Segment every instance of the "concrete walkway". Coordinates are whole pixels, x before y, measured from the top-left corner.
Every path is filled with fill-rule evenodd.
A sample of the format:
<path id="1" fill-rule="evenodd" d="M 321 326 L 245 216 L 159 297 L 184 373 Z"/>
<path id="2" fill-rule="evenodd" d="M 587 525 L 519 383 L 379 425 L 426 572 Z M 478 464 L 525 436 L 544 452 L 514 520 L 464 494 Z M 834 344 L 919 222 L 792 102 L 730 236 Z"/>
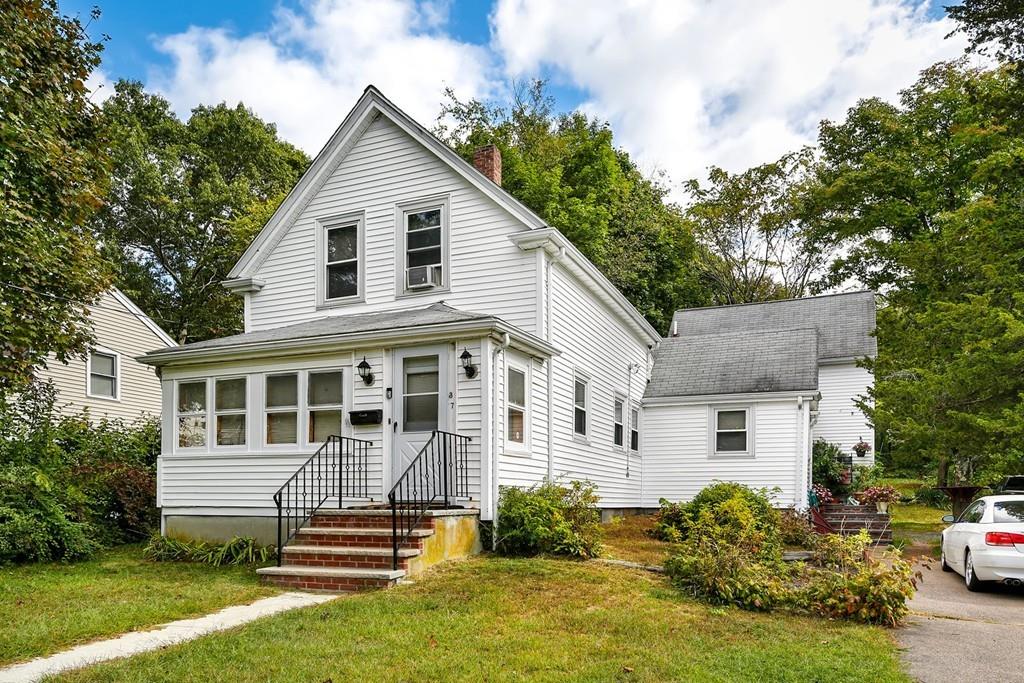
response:
<path id="1" fill-rule="evenodd" d="M 290 592 L 260 600 L 248 605 L 232 606 L 206 616 L 172 622 L 150 630 L 129 633 L 119 637 L 78 646 L 63 652 L 0 669 L 0 683 L 30 683 L 41 680 L 45 676 L 110 660 L 125 657 L 192 640 L 207 634 L 233 628 L 261 618 L 298 608 L 320 604 L 335 599 L 339 595 Z"/>

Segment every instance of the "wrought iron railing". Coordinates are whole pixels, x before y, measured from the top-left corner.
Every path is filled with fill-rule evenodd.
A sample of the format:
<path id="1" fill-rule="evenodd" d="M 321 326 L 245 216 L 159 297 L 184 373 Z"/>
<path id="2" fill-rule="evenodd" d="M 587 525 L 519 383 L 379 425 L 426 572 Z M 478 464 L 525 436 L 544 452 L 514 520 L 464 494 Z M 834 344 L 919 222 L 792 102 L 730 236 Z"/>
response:
<path id="1" fill-rule="evenodd" d="M 396 482 L 388 494 L 392 520 L 393 568 L 399 569 L 399 548 L 405 544 L 428 510 L 441 505 L 448 508 L 454 499 L 468 497 L 468 447 L 470 437 L 449 432 L 435 430 L 429 439 Z"/>
<path id="2" fill-rule="evenodd" d="M 344 498 L 368 498 L 368 453 L 370 441 L 332 435 L 284 484 L 273 496 L 277 509 L 277 560 L 280 567 L 283 547 L 329 499 L 336 497 L 340 509 Z"/>

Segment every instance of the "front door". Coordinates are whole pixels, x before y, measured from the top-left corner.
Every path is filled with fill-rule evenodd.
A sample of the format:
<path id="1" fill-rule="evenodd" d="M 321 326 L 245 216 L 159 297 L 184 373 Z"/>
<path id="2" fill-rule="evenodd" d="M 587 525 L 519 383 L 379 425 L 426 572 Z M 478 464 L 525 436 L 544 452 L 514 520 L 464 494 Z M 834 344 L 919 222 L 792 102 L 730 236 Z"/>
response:
<path id="1" fill-rule="evenodd" d="M 442 345 L 398 350 L 394 355 L 396 385 L 394 392 L 393 452 L 392 481 L 396 482 L 432 435 L 433 430 L 449 430 L 451 410 L 447 383 L 448 369 L 448 349 Z"/>

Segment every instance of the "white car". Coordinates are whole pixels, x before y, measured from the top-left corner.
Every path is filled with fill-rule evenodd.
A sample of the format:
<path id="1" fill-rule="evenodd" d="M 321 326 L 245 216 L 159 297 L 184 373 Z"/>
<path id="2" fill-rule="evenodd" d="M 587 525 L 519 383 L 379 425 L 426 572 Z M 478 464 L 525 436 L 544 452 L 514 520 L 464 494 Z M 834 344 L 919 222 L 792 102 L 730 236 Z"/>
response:
<path id="1" fill-rule="evenodd" d="M 955 571 L 963 576 L 968 590 L 975 591 L 981 590 L 985 582 L 998 581 L 1014 586 L 1024 585 L 1024 494 L 986 496 L 974 501 L 958 518 L 948 515 L 942 519 L 951 525 L 942 531 L 941 566 L 944 571 Z"/>

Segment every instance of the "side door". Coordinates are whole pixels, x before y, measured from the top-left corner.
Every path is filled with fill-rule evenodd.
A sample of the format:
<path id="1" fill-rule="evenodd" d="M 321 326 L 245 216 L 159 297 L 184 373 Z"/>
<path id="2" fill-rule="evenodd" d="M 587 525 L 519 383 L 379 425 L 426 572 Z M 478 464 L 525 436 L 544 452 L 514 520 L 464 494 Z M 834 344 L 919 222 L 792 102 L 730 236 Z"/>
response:
<path id="1" fill-rule="evenodd" d="M 980 500 L 970 505 L 962 514 L 953 527 L 947 554 L 948 561 L 954 562 L 957 568 L 963 571 L 965 566 L 965 552 L 970 540 L 971 535 L 977 531 L 985 510 L 985 502 Z"/>
<path id="2" fill-rule="evenodd" d="M 393 409 L 393 424 L 392 483 L 396 482 L 432 435 L 434 430 L 448 430 L 451 422 L 451 405 L 449 400 L 448 375 L 449 354 L 446 345 L 400 349 L 393 354 L 395 383 Z"/>

